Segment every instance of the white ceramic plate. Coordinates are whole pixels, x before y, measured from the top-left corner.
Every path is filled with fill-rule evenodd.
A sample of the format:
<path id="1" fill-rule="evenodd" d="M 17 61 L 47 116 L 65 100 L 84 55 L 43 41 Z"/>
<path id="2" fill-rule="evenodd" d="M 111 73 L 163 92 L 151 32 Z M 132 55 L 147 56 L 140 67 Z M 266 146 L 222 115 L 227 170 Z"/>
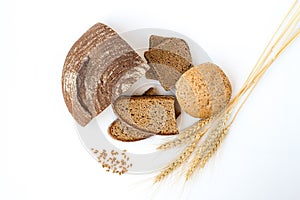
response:
<path id="1" fill-rule="evenodd" d="M 135 174 L 140 173 L 151 173 L 164 167 L 178 155 L 180 149 L 176 148 L 171 150 L 161 151 L 156 150 L 157 147 L 164 142 L 165 142 L 177 136 L 153 136 L 147 139 L 135 142 L 121 142 L 114 139 L 109 136 L 107 131 L 109 126 L 116 118 L 111 106 L 110 106 L 94 119 L 86 126 L 82 127 L 75 122 L 77 130 L 83 144 L 91 155 L 97 160 L 101 162 L 108 171 L 123 172 Z M 184 39 L 189 44 L 194 66 L 202 63 L 211 61 L 207 54 L 199 45 L 189 38 L 179 33 L 170 30 L 149 28 L 130 31 L 120 34 L 140 55 L 143 58 L 144 51 L 148 49 L 150 35 L 156 35 L 168 37 L 176 37 Z M 126 93 L 129 94 L 141 94 L 149 88 L 152 87 L 160 88 L 159 82 L 154 80 L 149 80 L 143 77 L 132 86 Z M 177 119 L 177 124 L 180 131 L 195 122 L 196 120 L 183 112 Z M 107 166 L 111 166 L 110 170 L 107 169 Z M 162 90 L 162 93 L 167 93 Z"/>

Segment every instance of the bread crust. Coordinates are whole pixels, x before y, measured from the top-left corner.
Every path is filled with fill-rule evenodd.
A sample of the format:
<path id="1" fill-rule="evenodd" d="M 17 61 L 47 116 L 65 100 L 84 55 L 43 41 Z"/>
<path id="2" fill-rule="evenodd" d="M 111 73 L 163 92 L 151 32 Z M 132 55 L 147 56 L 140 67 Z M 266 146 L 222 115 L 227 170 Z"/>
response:
<path id="1" fill-rule="evenodd" d="M 115 139 L 121 141 L 126 142 L 130 142 L 139 141 L 148 138 L 154 134 L 152 134 L 143 132 L 132 127 L 131 127 L 123 122 L 119 119 L 116 119 L 110 126 L 108 130 L 109 135 Z"/>
<path id="2" fill-rule="evenodd" d="M 189 47 L 185 41 L 181 39 L 172 37 L 164 37 L 152 35 L 149 41 L 150 47 L 149 45 L 149 50 L 143 54 L 151 68 L 146 72 L 146 78 L 150 79 L 159 80 L 164 89 L 168 91 L 174 87 L 176 82 L 183 73 L 192 67 L 192 59 Z"/>
<path id="3" fill-rule="evenodd" d="M 124 92 L 135 82 L 145 74 L 149 67 L 137 53 L 112 29 L 106 25 L 98 22 L 79 38 L 71 48 L 65 60 L 62 75 L 62 90 L 64 99 L 68 109 L 74 118 L 81 126 L 85 126 L 87 124 L 96 116 L 104 110 L 111 102 L 112 92 L 112 88 L 119 88 L 118 92 L 120 93 Z M 104 77 L 102 73 L 110 74 L 110 77 Z M 127 80 L 124 76 L 129 77 L 132 73 L 134 76 Z M 126 84 L 127 88 L 121 87 L 123 83 Z M 104 88 L 99 92 L 99 88 Z M 115 98 L 119 94 L 114 94 Z M 127 65 L 123 69 L 123 65 Z M 117 69 L 122 68 L 122 70 Z"/>
<path id="4" fill-rule="evenodd" d="M 176 84 L 176 97 L 182 109 L 189 114 L 194 117 L 199 118 L 207 118 L 220 112 L 228 103 L 230 99 L 232 91 L 230 81 L 220 67 L 212 63 L 204 63 L 190 69 L 182 75 Z"/>

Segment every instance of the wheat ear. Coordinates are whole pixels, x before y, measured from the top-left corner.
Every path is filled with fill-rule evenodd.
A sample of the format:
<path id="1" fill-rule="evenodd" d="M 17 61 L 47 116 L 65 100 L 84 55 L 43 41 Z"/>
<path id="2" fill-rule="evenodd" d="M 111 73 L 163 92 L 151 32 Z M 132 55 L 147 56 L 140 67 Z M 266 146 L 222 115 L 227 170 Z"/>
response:
<path id="1" fill-rule="evenodd" d="M 204 167 L 207 161 L 215 152 L 227 134 L 229 128 L 232 124 L 240 110 L 241 109 L 261 78 L 274 61 L 279 57 L 282 53 L 300 34 L 300 29 L 296 28 L 299 23 L 300 6 L 295 6 L 299 3 L 296 0 L 295 2 L 287 14 L 265 49 L 263 53 L 259 59 L 256 64 L 242 88 L 235 97 L 231 101 L 225 111 L 225 113 L 234 109 L 237 108 L 230 122 L 227 121 L 227 125 L 222 129 L 221 133 L 217 138 L 210 146 L 205 153 L 204 148 L 199 148 L 196 153 L 190 168 L 186 174 L 186 180 L 188 180 L 198 166 L 201 168 Z M 274 52 L 274 49 L 278 46 L 281 41 L 282 43 L 278 50 Z M 287 24 L 279 34 L 279 32 L 284 24 L 285 23 Z M 289 15 L 291 15 L 291 19 L 287 20 Z M 242 97 L 246 94 L 245 98 L 241 101 Z M 275 40 L 275 37 L 277 34 L 279 35 Z"/>
<path id="2" fill-rule="evenodd" d="M 191 162 L 190 167 L 186 173 L 186 181 L 190 179 L 190 178 L 195 172 L 197 168 L 203 168 L 207 162 L 210 157 L 214 154 L 220 145 L 227 134 L 229 128 L 227 127 L 220 129 L 220 132 L 216 131 L 216 133 L 212 134 L 212 138 L 209 140 L 209 144 L 203 145 L 198 146 L 198 150 L 196 152 L 194 157 Z"/>
<path id="3" fill-rule="evenodd" d="M 289 11 L 270 41 L 242 87 L 232 100 L 229 103 L 225 109 L 214 118 L 206 128 L 205 133 L 209 130 L 210 134 L 206 137 L 205 143 L 198 147 L 195 157 L 192 159 L 190 168 L 186 175 L 186 179 L 188 180 L 198 166 L 200 167 L 204 167 L 207 161 L 215 152 L 227 134 L 228 130 L 234 121 L 237 115 L 253 91 L 259 81 L 272 64 L 284 51 L 294 41 L 300 36 L 300 28 L 296 27 L 299 25 L 300 17 L 300 8 L 299 1 L 295 1 L 295 2 Z M 178 158 L 165 168 L 163 172 L 157 176 L 155 182 L 160 181 L 177 168 L 185 161 L 189 159 L 197 147 L 201 137 L 198 135 L 190 145 L 182 152 Z M 234 110 L 234 113 L 230 120 L 226 119 L 224 125 L 215 127 L 214 124 L 220 122 L 225 115 Z M 191 131 L 193 134 L 199 132 L 195 131 Z"/>
<path id="4" fill-rule="evenodd" d="M 195 170 L 200 164 L 209 152 L 211 152 L 212 149 L 216 147 L 216 143 L 221 142 L 220 137 L 222 135 L 228 121 L 230 117 L 231 112 L 226 114 L 214 125 L 214 126 L 211 131 L 206 134 L 208 134 L 204 141 L 198 146 L 194 157 L 191 162 L 190 166 L 186 174 L 186 180 L 188 180 Z"/>
<path id="5" fill-rule="evenodd" d="M 169 175 L 172 172 L 179 167 L 186 161 L 188 160 L 194 151 L 198 144 L 202 135 L 206 133 L 208 129 L 207 129 L 202 132 L 198 132 L 196 139 L 189 145 L 185 148 L 183 152 L 181 152 L 179 156 L 172 162 L 165 167 L 155 178 L 155 183 L 159 182 Z"/>
<path id="6" fill-rule="evenodd" d="M 197 135 L 198 132 L 214 118 L 212 117 L 208 117 L 210 118 L 203 119 L 198 121 L 188 128 L 184 130 L 181 134 L 176 137 L 175 139 L 165 143 L 158 147 L 157 149 L 162 150 L 168 149 L 184 145 L 188 144 L 195 140 L 197 136 L 198 138 L 199 136 L 199 134 Z M 200 137 L 201 137 L 205 134 L 200 135 Z"/>

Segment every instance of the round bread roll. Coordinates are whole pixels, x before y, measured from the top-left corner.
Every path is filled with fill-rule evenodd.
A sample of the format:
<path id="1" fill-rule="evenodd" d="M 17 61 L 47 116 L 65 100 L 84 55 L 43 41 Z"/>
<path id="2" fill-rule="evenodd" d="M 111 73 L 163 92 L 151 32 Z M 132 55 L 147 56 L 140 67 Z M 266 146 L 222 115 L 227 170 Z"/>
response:
<path id="1" fill-rule="evenodd" d="M 228 103 L 230 99 L 232 91 L 231 86 L 229 80 L 221 68 L 216 65 L 212 63 L 204 63 L 197 66 L 193 67 L 184 73 L 176 83 L 176 96 L 179 103 L 181 107 L 185 112 L 194 117 L 199 118 L 207 118 L 216 114 L 220 112 Z"/>

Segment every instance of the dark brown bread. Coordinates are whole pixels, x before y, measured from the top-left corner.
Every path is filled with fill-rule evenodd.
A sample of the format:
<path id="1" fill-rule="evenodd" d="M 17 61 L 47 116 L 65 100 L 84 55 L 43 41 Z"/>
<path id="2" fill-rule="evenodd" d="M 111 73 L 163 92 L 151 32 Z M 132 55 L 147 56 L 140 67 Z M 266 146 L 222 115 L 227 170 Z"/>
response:
<path id="1" fill-rule="evenodd" d="M 177 134 L 178 132 L 175 116 L 175 111 L 174 104 L 175 98 L 172 96 L 134 96 L 130 97 L 124 96 L 120 96 L 113 104 L 114 110 L 120 119 L 127 124 L 137 129 L 151 133 L 165 135 Z"/>
<path id="2" fill-rule="evenodd" d="M 166 37 L 155 35 L 151 35 L 149 39 L 149 48 L 153 48 L 158 46 L 159 45 L 163 42 L 172 38 L 168 37 Z"/>
<path id="3" fill-rule="evenodd" d="M 111 28 L 98 22 L 77 40 L 70 50 L 65 60 L 62 75 L 62 88 L 64 99 L 69 111 L 77 122 L 82 126 L 84 126 L 105 109 L 111 102 L 111 96 L 116 96 L 125 91 L 144 74 L 149 68 L 133 49 Z"/>
<path id="4" fill-rule="evenodd" d="M 122 141 L 128 142 L 137 141 L 148 138 L 149 137 L 153 135 L 153 134 L 142 131 L 132 127 L 118 119 L 116 119 L 110 126 L 108 131 L 111 136 L 115 139 Z M 157 89 L 152 87 L 145 91 L 143 95 L 158 95 L 158 91 L 156 90 Z M 180 109 L 178 109 L 175 101 L 175 114 L 176 118 L 181 114 Z"/>
<path id="5" fill-rule="evenodd" d="M 143 93 L 144 96 L 159 95 L 156 89 L 152 87 L 151 87 Z"/>
<path id="6" fill-rule="evenodd" d="M 167 91 L 172 89 L 175 85 L 175 84 L 182 74 L 183 73 L 192 67 L 192 64 L 182 57 L 177 54 L 167 51 L 159 49 L 152 49 L 152 50 L 145 52 L 144 55 L 147 60 L 152 67 L 153 67 L 162 86 Z"/>
<path id="7" fill-rule="evenodd" d="M 118 119 L 116 119 L 110 126 L 108 132 L 114 139 L 126 142 L 130 142 L 137 141 L 148 138 L 149 137 L 153 135 L 154 134 L 146 133 L 136 129 L 129 126 L 125 123 Z"/>
<path id="8" fill-rule="evenodd" d="M 116 119 L 110 126 L 108 132 L 113 138 L 122 141 L 129 142 L 138 141 L 144 139 L 145 139 L 153 135 L 153 134 L 143 132 L 143 131 L 136 129 L 132 127 L 118 119 Z M 157 95 L 157 92 L 155 88 L 151 87 L 142 94 L 144 95 Z"/>
<path id="9" fill-rule="evenodd" d="M 173 88 L 176 82 L 183 73 L 192 67 L 192 60 L 188 45 L 184 40 L 177 38 L 154 36 L 154 35 L 150 37 L 149 42 L 150 47 L 148 52 L 147 50 L 144 55 L 150 67 L 150 68 L 146 73 L 146 78 L 151 79 L 159 80 L 165 90 L 169 90 Z"/>
<path id="10" fill-rule="evenodd" d="M 149 39 L 149 49 L 154 48 L 160 44 L 164 41 L 169 39 L 171 38 L 154 35 L 151 35 Z M 155 71 L 151 65 L 152 64 L 149 64 L 150 68 L 146 73 L 145 75 L 147 79 L 151 79 L 158 80 L 158 79 L 157 75 Z"/>

